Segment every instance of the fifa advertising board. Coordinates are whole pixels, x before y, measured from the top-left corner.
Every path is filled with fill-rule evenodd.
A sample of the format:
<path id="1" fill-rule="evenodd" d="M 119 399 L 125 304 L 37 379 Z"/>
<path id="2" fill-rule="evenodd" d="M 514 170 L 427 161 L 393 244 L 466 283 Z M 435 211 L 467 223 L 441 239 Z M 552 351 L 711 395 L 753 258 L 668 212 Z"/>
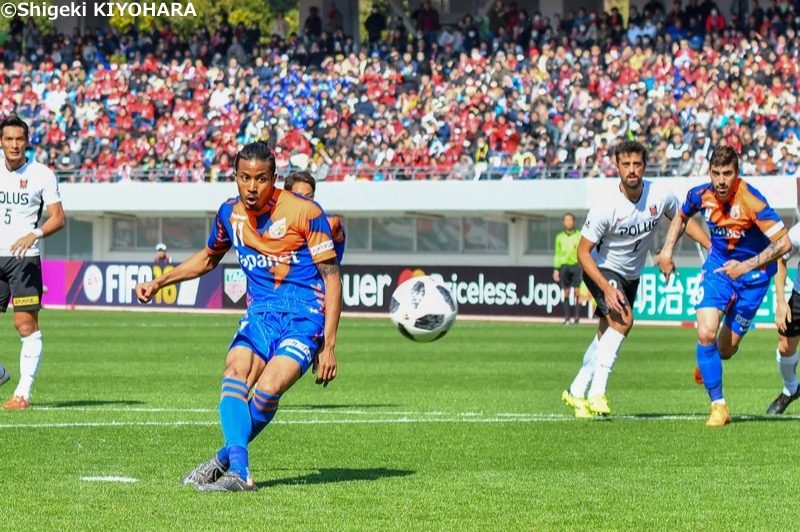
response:
<path id="1" fill-rule="evenodd" d="M 397 286 L 407 279 L 418 275 L 428 275 L 439 278 L 448 288 L 457 302 L 460 315 L 507 317 L 562 317 L 561 288 L 552 279 L 552 268 L 542 267 L 414 266 L 346 265 L 342 267 L 343 311 L 388 315 L 391 295 Z M 140 307 L 133 290 L 137 283 L 150 280 L 175 267 L 138 263 L 44 260 L 43 264 L 44 286 L 43 304 L 52 308 L 111 307 L 125 308 Z M 692 322 L 695 317 L 694 306 L 701 296 L 699 292 L 701 274 L 699 268 L 683 268 L 667 282 L 656 268 L 644 268 L 633 307 L 635 319 L 671 322 Z M 247 280 L 238 265 L 220 265 L 216 270 L 198 279 L 184 282 L 161 291 L 148 306 L 161 309 L 244 310 L 247 305 Z M 772 323 L 775 309 L 775 292 L 773 284 L 768 292 L 755 319 L 755 323 Z M 593 300 L 583 285 L 578 293 L 582 317 L 589 318 L 593 312 Z M 795 272 L 790 269 L 785 293 L 790 294 Z"/>

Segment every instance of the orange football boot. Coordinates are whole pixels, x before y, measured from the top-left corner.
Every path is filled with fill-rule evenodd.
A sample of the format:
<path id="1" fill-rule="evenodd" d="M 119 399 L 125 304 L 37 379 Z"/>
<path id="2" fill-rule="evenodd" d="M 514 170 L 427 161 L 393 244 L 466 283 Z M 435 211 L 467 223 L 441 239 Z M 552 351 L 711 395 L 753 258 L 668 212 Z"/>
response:
<path id="1" fill-rule="evenodd" d="M 3 404 L 3 409 L 7 411 L 22 410 L 26 409 L 30 407 L 30 402 L 22 396 L 17 396 L 15 395 Z"/>

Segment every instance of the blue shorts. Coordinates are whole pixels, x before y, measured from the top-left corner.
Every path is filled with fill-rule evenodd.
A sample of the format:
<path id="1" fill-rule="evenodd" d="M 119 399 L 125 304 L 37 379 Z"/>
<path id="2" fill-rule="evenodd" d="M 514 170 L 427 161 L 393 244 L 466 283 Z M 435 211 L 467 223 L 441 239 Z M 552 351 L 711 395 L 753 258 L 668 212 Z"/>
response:
<path id="1" fill-rule="evenodd" d="M 239 321 L 239 329 L 234 337 L 229 350 L 234 347 L 246 347 L 266 362 L 276 356 L 286 356 L 296 361 L 301 366 L 301 374 L 305 373 L 310 367 L 322 341 L 324 330 L 324 319 L 316 319 L 303 315 L 294 313 L 268 312 L 249 312 Z"/>
<path id="2" fill-rule="evenodd" d="M 703 295 L 694 309 L 715 308 L 725 313 L 724 324 L 739 336 L 744 336 L 748 330 L 769 288 L 771 280 L 770 276 L 762 272 L 758 275 L 748 275 L 746 279 L 733 280 L 723 273 L 714 273 L 713 269 L 704 269 L 700 289 Z"/>

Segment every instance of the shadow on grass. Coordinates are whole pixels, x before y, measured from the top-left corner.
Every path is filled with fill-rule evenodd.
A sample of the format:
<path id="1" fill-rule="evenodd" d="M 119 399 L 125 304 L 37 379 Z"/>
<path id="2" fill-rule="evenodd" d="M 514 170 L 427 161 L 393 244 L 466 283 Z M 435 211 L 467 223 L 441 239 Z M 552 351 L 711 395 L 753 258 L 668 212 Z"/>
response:
<path id="1" fill-rule="evenodd" d="M 120 405 L 124 406 L 141 405 L 146 404 L 142 401 L 124 400 L 76 400 L 72 401 L 64 401 L 44 403 L 37 403 L 34 405 L 38 407 L 61 408 L 67 408 L 84 407 L 99 406 Z"/>
<path id="2" fill-rule="evenodd" d="M 402 406 L 395 404 L 319 404 L 295 404 L 291 405 L 281 405 L 281 410 L 306 409 L 316 410 L 341 409 L 362 409 L 385 408 L 396 408 Z"/>
<path id="3" fill-rule="evenodd" d="M 385 478 L 400 477 L 408 476 L 414 474 L 415 471 L 381 468 L 353 469 L 335 468 L 329 469 L 321 469 L 314 473 L 304 475 L 271 480 L 256 483 L 259 488 L 267 488 L 285 485 L 308 485 L 334 483 L 356 481 L 373 481 Z"/>

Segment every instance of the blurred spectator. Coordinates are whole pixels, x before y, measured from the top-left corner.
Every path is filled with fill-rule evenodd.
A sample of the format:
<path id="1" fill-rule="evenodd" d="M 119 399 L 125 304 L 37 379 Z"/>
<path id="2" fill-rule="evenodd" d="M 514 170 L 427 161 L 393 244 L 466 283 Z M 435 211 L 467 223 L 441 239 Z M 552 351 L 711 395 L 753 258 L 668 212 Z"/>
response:
<path id="1" fill-rule="evenodd" d="M 162 241 L 156 245 L 156 254 L 153 260 L 154 264 L 163 266 L 167 265 L 172 264 L 172 259 L 167 253 L 167 247 Z"/>
<path id="2" fill-rule="evenodd" d="M 284 13 L 279 11 L 276 15 L 272 23 L 272 30 L 271 28 L 272 35 L 281 39 L 285 39 L 288 33 L 288 25 L 285 19 Z"/>
<path id="3" fill-rule="evenodd" d="M 303 28 L 304 34 L 313 38 L 319 38 L 322 33 L 322 20 L 319 14 L 318 9 L 315 5 L 309 8 L 309 14 L 304 23 Z"/>
<path id="4" fill-rule="evenodd" d="M 342 14 L 338 9 L 335 3 L 331 1 L 327 10 L 324 23 L 324 31 L 329 34 L 333 34 L 337 31 L 343 29 L 343 18 Z"/>
<path id="5" fill-rule="evenodd" d="M 386 17 L 382 14 L 377 6 L 373 6 L 370 13 L 365 22 L 365 28 L 367 31 L 369 45 L 376 45 L 381 38 L 382 34 L 386 29 L 387 25 Z"/>

